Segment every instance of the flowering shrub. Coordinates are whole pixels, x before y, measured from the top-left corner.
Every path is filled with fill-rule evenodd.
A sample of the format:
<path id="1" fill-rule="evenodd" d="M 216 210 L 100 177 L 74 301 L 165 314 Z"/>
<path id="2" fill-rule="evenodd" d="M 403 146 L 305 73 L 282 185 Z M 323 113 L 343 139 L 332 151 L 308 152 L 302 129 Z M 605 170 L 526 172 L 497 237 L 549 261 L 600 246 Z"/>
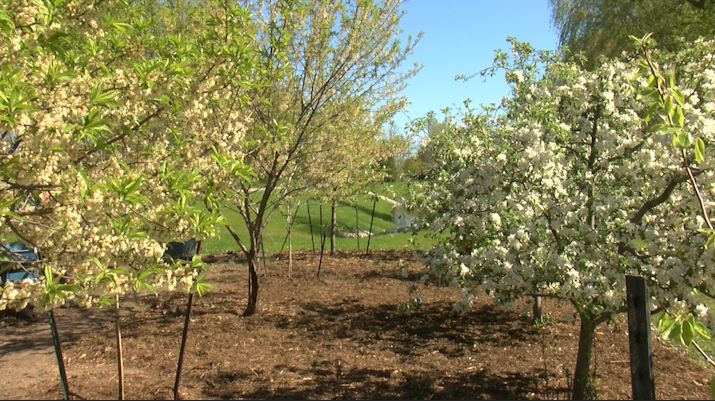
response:
<path id="1" fill-rule="evenodd" d="M 591 71 L 584 70 L 577 62 L 560 60 L 547 53 L 535 53 L 528 44 L 512 41 L 513 63 L 502 53 L 497 55 L 495 67 L 504 68 L 513 93 L 495 114 L 477 113 L 467 108 L 460 121 L 426 144 L 446 156 L 441 170 L 433 172 L 423 204 L 433 211 L 430 223 L 435 229 L 450 231 L 443 243 L 422 253 L 431 280 L 462 286 L 466 298 L 456 306 L 463 311 L 480 288 L 508 308 L 519 297 L 536 295 L 571 301 L 581 320 L 581 336 L 574 391 L 585 389 L 594 327 L 625 310 L 625 274 L 645 276 L 656 306 L 689 309 L 708 321 L 705 307 L 694 289 L 710 293 L 715 283 L 715 267 L 712 250 L 704 248 L 708 235 L 698 230 L 707 228 L 684 166 L 682 148 L 673 145 L 684 136 L 699 137 L 709 144 L 715 135 L 715 74 L 712 66 L 714 42 L 699 41 L 678 54 L 651 54 L 664 71 L 673 71 L 671 90 L 682 95 L 680 134 L 663 130 L 652 102 L 652 79 L 641 73 L 637 59 L 610 60 Z M 712 157 L 696 165 L 693 157 L 686 155 L 685 163 L 692 168 L 710 210 L 715 182 Z"/>
<path id="2" fill-rule="evenodd" d="M 157 3 L 150 9 L 131 0 L 4 0 L 0 9 L 0 40 L 11 45 L 0 48 L 0 189 L 0 237 L 15 237 L 40 249 L 46 274 L 40 283 L 5 283 L 0 289 L 0 309 L 21 308 L 38 301 L 51 309 L 73 298 L 86 306 L 113 298 L 115 293 L 160 287 L 189 290 L 202 262 L 197 258 L 188 266 L 166 264 L 162 258 L 167 241 L 210 236 L 221 221 L 217 214 L 207 212 L 202 202 L 216 203 L 226 181 L 246 175 L 238 150 L 248 120 L 239 106 L 247 84 L 246 71 L 251 68 L 246 39 L 250 33 L 245 12 L 222 1 L 204 1 L 179 16 L 170 15 L 172 9 Z"/>

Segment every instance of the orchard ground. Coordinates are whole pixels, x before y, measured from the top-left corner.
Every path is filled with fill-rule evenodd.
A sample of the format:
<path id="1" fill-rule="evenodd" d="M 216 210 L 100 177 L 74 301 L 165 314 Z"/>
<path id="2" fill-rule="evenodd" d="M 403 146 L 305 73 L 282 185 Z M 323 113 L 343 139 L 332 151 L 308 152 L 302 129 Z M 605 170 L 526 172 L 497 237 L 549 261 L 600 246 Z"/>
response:
<path id="1" fill-rule="evenodd" d="M 459 289 L 430 287 L 423 291 L 424 303 L 419 309 L 401 310 L 398 305 L 407 301 L 406 285 L 419 281 L 420 264 L 407 251 L 342 252 L 323 258 L 320 279 L 316 278 L 319 255 L 306 250 L 294 253 L 292 277 L 287 277 L 287 254 L 266 264 L 267 275 L 260 277 L 259 313 L 247 318 L 239 317 L 247 299 L 245 261 L 235 253 L 208 254 L 203 258 L 212 265 L 208 280 L 217 287 L 202 298 L 195 298 L 179 395 L 184 399 L 567 399 L 576 356 L 578 324 L 568 324 L 563 317 L 570 305 L 545 300 L 544 311 L 552 317 L 551 323 L 539 328 L 530 321 L 528 303 L 518 304 L 516 310 L 508 313 L 495 306 L 486 295 L 478 296 L 471 310 L 460 316 L 452 307 L 460 296 Z M 126 399 L 171 399 L 185 310 L 186 294 L 126 296 L 121 303 Z M 113 309 L 59 308 L 56 313 L 72 399 L 117 399 L 116 343 L 114 338 Z M 0 319 L 0 399 L 62 399 L 49 325 L 43 314 L 26 316 L 6 313 Z M 677 348 L 653 336 L 656 394 L 658 399 L 709 399 L 708 385 L 713 372 L 695 363 Z M 627 328 L 624 315 L 614 324 L 597 328 L 595 370 L 598 399 L 629 399 L 631 395 Z M 402 265 L 411 273 L 406 279 L 399 274 Z"/>

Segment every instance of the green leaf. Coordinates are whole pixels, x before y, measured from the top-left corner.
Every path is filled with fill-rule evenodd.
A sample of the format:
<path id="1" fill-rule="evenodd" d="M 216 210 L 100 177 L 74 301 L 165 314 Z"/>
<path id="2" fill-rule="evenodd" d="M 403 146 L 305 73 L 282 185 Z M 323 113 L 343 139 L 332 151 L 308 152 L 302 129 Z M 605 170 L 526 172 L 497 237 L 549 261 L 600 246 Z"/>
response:
<path id="1" fill-rule="evenodd" d="M 657 89 L 657 88 L 648 87 L 642 91 L 637 96 L 639 100 L 649 100 L 656 101 L 658 100 L 660 95 Z"/>
<path id="2" fill-rule="evenodd" d="M 56 286 L 57 290 L 69 292 L 75 292 L 79 290 L 79 288 L 77 285 L 71 284 L 60 284 Z"/>
<path id="3" fill-rule="evenodd" d="M 668 78 L 668 80 L 669 88 L 673 88 L 675 85 L 675 71 L 670 71 Z"/>
<path id="4" fill-rule="evenodd" d="M 118 275 L 128 275 L 129 273 L 127 270 L 119 268 L 112 268 L 107 270 L 109 272 Z"/>
<path id="5" fill-rule="evenodd" d="M 672 97 L 668 96 L 665 101 L 664 108 L 665 113 L 671 117 L 673 116 L 674 111 Z"/>
<path id="6" fill-rule="evenodd" d="M 646 75 L 650 73 L 650 69 L 641 67 L 638 72 L 631 77 L 631 80 L 634 80 L 642 76 Z"/>
<path id="7" fill-rule="evenodd" d="M 677 143 L 679 147 L 688 149 L 693 143 L 693 136 L 688 132 L 681 132 L 677 134 Z"/>
<path id="8" fill-rule="evenodd" d="M 657 132 L 665 134 L 673 133 L 677 133 L 681 130 L 677 127 L 668 124 L 658 123 L 660 124 L 655 124 L 650 126 L 647 130 L 649 132 Z"/>
<path id="9" fill-rule="evenodd" d="M 662 316 L 658 323 L 659 327 L 662 331 L 660 336 L 664 339 L 668 339 L 672 330 L 675 328 L 676 324 L 675 324 L 677 319 L 673 316 L 666 313 Z"/>
<path id="10" fill-rule="evenodd" d="M 104 92 L 100 84 L 99 86 L 94 87 L 90 93 L 89 98 L 90 106 L 98 105 L 103 106 L 118 106 L 119 104 L 116 100 L 117 92 L 113 90 L 108 91 Z"/>
<path id="11" fill-rule="evenodd" d="M 213 289 L 215 287 L 211 284 L 203 282 L 206 276 L 206 275 L 202 273 L 196 279 L 193 286 L 197 294 L 201 297 L 204 293 Z"/>
<path id="12" fill-rule="evenodd" d="M 132 29 L 131 25 L 127 23 L 117 22 L 112 22 L 110 25 L 111 27 L 120 31 L 123 33 L 127 33 L 128 32 Z"/>
<path id="13" fill-rule="evenodd" d="M 689 347 L 693 340 L 695 332 L 693 323 L 692 322 L 692 315 L 690 315 L 689 318 L 684 321 L 682 325 L 682 332 L 681 341 L 684 345 Z"/>
<path id="14" fill-rule="evenodd" d="M 711 337 L 710 333 L 706 326 L 701 322 L 695 322 L 694 327 L 695 332 L 697 333 L 704 338 L 709 340 Z"/>
<path id="15" fill-rule="evenodd" d="M 675 342 L 683 342 L 682 332 L 683 328 L 683 324 L 681 321 L 677 321 L 672 325 L 672 329 L 668 332 L 667 340 L 668 339 Z"/>
<path id="16" fill-rule="evenodd" d="M 91 256 L 91 255 L 87 257 L 94 262 L 97 267 L 101 270 L 105 269 L 104 268 L 104 266 L 99 259 L 94 256 Z"/>
<path id="17" fill-rule="evenodd" d="M 137 292 L 142 289 L 144 289 L 148 290 L 154 294 L 154 295 L 158 295 L 158 293 L 156 289 L 152 284 L 145 282 L 141 281 L 137 281 L 134 287 L 135 292 Z"/>
<path id="18" fill-rule="evenodd" d="M 643 240 L 639 238 L 636 238 L 633 240 L 636 245 L 637 245 L 639 249 L 643 249 L 647 248 L 648 244 Z"/>
<path id="19" fill-rule="evenodd" d="M 684 96 L 681 90 L 677 89 L 673 89 L 675 90 L 672 90 L 672 97 L 674 98 L 678 105 L 682 107 L 684 104 Z"/>
<path id="20" fill-rule="evenodd" d="M 705 249 L 707 249 L 711 247 L 715 241 L 715 234 L 711 233 L 708 237 L 708 238 L 705 244 Z"/>
<path id="21" fill-rule="evenodd" d="M 150 269 L 142 272 L 138 275 L 137 279 L 142 281 L 154 274 L 156 272 L 154 269 Z"/>
<path id="22" fill-rule="evenodd" d="M 697 163 L 701 163 L 704 157 L 704 146 L 705 148 L 704 142 L 701 138 L 697 138 L 695 141 L 695 158 Z"/>
<path id="23" fill-rule="evenodd" d="M 684 125 L 684 117 L 682 109 L 680 106 L 676 106 L 675 112 L 673 116 L 673 120 L 675 124 L 682 128 Z"/>

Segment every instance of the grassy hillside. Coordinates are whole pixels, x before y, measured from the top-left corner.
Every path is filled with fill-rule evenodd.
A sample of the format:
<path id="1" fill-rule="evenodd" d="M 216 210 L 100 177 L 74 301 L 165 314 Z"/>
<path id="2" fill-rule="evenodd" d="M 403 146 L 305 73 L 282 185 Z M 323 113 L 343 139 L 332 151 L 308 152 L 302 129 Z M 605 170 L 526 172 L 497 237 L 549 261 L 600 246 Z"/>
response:
<path id="1" fill-rule="evenodd" d="M 395 229 L 391 214 L 392 204 L 379 198 L 375 205 L 374 197 L 366 194 L 357 197 L 357 224 L 360 231 L 370 231 L 373 203 L 375 208 L 371 231 L 374 235 L 370 238 L 370 250 L 400 249 L 408 245 L 408 240 L 413 236 L 410 232 L 386 233 Z M 293 200 L 291 213 L 296 215 L 292 229 L 292 249 L 320 249 L 321 215 L 321 206 L 317 199 L 304 196 Z M 356 232 L 356 206 L 353 199 L 338 203 L 336 246 L 337 250 L 358 250 L 358 238 L 344 236 L 340 233 Z M 288 226 L 286 209 L 284 204 L 270 219 L 263 235 L 264 247 L 267 253 L 280 251 L 285 241 Z M 231 250 L 241 250 L 224 227 L 219 236 L 207 239 L 204 244 L 203 251 L 209 253 Z M 244 241 L 248 241 L 248 235 L 243 220 L 240 215 L 226 208 L 224 212 L 229 223 Z M 330 204 L 322 204 L 322 222 L 329 234 Z M 379 189 L 377 193 L 394 199 L 394 192 L 400 190 L 399 186 L 391 185 Z M 432 243 L 426 236 L 427 232 L 420 232 L 414 237 L 418 245 L 423 246 Z M 363 250 L 367 247 L 368 238 L 359 238 L 359 249 Z M 329 238 L 327 238 L 325 247 L 329 248 Z M 300 201 L 297 212 L 295 206 Z M 287 250 L 287 243 L 283 250 Z"/>

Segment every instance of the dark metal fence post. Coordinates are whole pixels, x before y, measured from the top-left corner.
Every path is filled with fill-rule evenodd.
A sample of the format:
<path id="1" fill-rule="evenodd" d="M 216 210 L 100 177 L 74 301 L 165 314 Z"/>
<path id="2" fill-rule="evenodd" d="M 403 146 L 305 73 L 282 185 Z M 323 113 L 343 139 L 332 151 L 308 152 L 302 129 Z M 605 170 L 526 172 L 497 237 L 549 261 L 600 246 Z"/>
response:
<path id="1" fill-rule="evenodd" d="M 173 390 L 174 400 L 179 400 L 179 389 L 184 356 L 187 339 L 189 324 L 191 320 L 192 307 L 193 303 L 193 292 L 191 289 L 188 296 L 186 315 L 183 328 L 176 374 L 175 378 L 175 382 Z M 203 241 L 201 240 L 197 242 L 195 254 L 200 255 Z M 186 262 L 190 263 L 193 253 L 190 248 L 186 257 Z M 202 273 L 200 269 L 198 273 Z"/>
<path id="2" fill-rule="evenodd" d="M 56 323 L 53 310 L 49 310 L 47 313 L 51 331 L 53 341 L 60 374 L 60 382 L 63 394 L 64 400 L 69 400 L 69 394 L 67 378 L 63 358 L 60 345 L 59 337 L 56 326 Z"/>
<path id="3" fill-rule="evenodd" d="M 652 356 L 650 310 L 650 296 L 643 277 L 626 275 L 626 281 L 630 358 L 633 400 L 655 400 L 655 391 Z"/>

